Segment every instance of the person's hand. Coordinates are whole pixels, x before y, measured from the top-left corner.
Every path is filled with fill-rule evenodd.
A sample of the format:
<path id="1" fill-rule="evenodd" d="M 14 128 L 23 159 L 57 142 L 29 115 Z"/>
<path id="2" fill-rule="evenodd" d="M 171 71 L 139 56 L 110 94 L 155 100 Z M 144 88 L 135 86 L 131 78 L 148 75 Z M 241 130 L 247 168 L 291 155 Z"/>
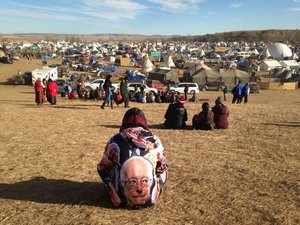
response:
<path id="1" fill-rule="evenodd" d="M 107 184 L 109 194 L 111 201 L 114 206 L 119 206 L 121 203 L 121 201 L 115 189 L 110 182 L 108 185 Z"/>

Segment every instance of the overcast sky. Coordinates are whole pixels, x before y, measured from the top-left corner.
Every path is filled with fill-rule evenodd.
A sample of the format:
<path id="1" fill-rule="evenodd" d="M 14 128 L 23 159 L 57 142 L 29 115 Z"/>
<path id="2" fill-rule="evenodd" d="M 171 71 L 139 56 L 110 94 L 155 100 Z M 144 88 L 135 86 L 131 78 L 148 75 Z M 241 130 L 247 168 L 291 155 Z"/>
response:
<path id="1" fill-rule="evenodd" d="M 300 21 L 300 0 L 185 0 L 70 0 L 0 0 L 0 33 L 4 34 L 21 33 L 47 33 L 70 34 L 97 34 L 102 33 L 160 35 L 170 35 L 174 34 L 185 35 L 197 35 L 220 32 L 246 30 L 281 29 L 299 29 Z"/>

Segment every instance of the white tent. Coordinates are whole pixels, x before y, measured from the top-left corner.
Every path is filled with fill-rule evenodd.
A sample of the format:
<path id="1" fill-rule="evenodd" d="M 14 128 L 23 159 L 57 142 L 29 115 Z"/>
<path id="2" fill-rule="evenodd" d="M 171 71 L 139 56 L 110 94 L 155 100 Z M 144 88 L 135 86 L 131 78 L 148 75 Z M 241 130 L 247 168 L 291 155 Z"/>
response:
<path id="1" fill-rule="evenodd" d="M 153 70 L 154 65 L 153 64 L 150 60 L 148 54 L 147 54 L 143 57 L 142 62 L 142 70 L 144 73 L 148 73 Z"/>
<path id="2" fill-rule="evenodd" d="M 261 57 L 262 55 L 263 59 L 269 59 L 267 58 L 271 57 L 271 55 L 268 49 L 269 48 L 265 48 L 260 54 L 259 56 Z"/>
<path id="3" fill-rule="evenodd" d="M 200 52 L 200 57 L 206 56 L 205 55 L 205 51 L 204 53 L 203 48 Z"/>
<path id="4" fill-rule="evenodd" d="M 287 57 L 291 57 L 292 56 L 292 52 L 290 48 L 286 45 L 281 43 L 273 43 L 275 44 L 270 44 L 268 48 L 269 52 L 270 52 L 271 56 L 278 60 L 282 60 Z"/>
<path id="5" fill-rule="evenodd" d="M 292 58 L 294 60 L 295 60 L 299 59 L 298 55 L 295 53 L 293 53 Z"/>
<path id="6" fill-rule="evenodd" d="M 282 68 L 282 66 L 277 60 L 267 59 L 263 61 L 260 65 L 260 70 L 267 71 L 269 71 L 275 68 Z"/>
<path id="7" fill-rule="evenodd" d="M 294 60 L 282 60 L 284 61 L 280 61 L 280 63 L 283 67 L 288 69 L 295 70 L 297 73 L 299 70 L 300 64 Z"/>
<path id="8" fill-rule="evenodd" d="M 167 62 L 166 62 L 169 67 L 176 67 L 174 63 L 171 55 L 169 55 L 167 59 Z"/>

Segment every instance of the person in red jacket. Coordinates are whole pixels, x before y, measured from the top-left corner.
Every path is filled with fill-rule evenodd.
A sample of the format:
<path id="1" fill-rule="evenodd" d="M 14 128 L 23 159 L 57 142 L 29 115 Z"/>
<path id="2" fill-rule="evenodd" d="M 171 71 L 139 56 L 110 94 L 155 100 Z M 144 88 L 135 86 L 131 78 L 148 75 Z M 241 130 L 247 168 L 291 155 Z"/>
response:
<path id="1" fill-rule="evenodd" d="M 223 101 L 221 97 L 219 96 L 215 101 L 215 105 L 212 109 L 212 111 L 214 114 L 214 116 L 215 128 L 220 129 L 227 129 L 229 124 L 228 122 L 229 112 L 228 108 L 223 104 Z"/>
<path id="2" fill-rule="evenodd" d="M 55 82 L 50 79 L 48 80 L 47 91 L 47 98 L 49 98 L 48 101 L 52 104 L 50 105 L 55 105 L 56 103 L 56 99 L 58 87 L 56 83 L 57 82 Z"/>
<path id="3" fill-rule="evenodd" d="M 72 99 L 70 100 L 74 99 L 77 99 L 75 92 L 75 90 L 72 90 L 71 93 L 68 94 L 68 99 Z"/>
<path id="4" fill-rule="evenodd" d="M 34 85 L 35 91 L 35 101 L 37 104 L 38 105 L 42 105 L 44 102 L 44 91 L 42 83 L 40 78 L 38 78 L 35 83 Z"/>

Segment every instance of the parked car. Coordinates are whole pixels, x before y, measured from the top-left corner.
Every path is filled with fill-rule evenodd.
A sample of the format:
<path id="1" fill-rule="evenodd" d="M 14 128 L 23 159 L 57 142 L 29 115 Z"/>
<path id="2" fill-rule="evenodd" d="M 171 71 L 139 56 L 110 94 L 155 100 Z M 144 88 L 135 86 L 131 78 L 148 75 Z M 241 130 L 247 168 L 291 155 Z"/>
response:
<path id="1" fill-rule="evenodd" d="M 85 87 L 85 88 L 87 91 L 94 90 L 101 84 L 103 85 L 105 81 L 105 79 L 100 79 L 100 78 L 98 79 L 91 79 L 87 81 L 84 83 Z"/>
<path id="2" fill-rule="evenodd" d="M 199 86 L 201 87 L 199 87 L 201 91 L 223 91 L 223 89 L 224 89 L 226 85 L 225 82 L 206 82 L 205 84 L 201 85 Z"/>
<path id="3" fill-rule="evenodd" d="M 255 82 L 249 82 L 248 85 L 249 83 L 250 93 L 259 93 L 260 89 L 260 86 Z"/>
<path id="4" fill-rule="evenodd" d="M 165 85 L 158 80 L 155 80 L 147 79 L 146 82 L 148 86 L 154 88 L 159 89 L 163 89 L 164 86 Z"/>
<path id="5" fill-rule="evenodd" d="M 140 92 L 140 88 L 142 84 L 143 83 L 129 83 L 128 86 L 128 91 L 130 92 L 134 92 L 135 90 L 136 87 Z M 155 88 L 148 87 L 148 86 L 144 84 L 145 87 L 144 88 L 145 93 L 149 93 L 151 92 L 158 93 L 158 90 Z"/>
<path id="6" fill-rule="evenodd" d="M 85 88 L 87 91 L 94 90 L 98 87 L 99 87 L 100 84 L 103 85 L 105 81 L 105 79 L 97 78 L 99 79 L 91 79 L 87 81 L 84 83 L 85 87 Z M 112 83 L 113 89 L 115 91 L 117 91 L 119 89 L 119 85 L 121 84 L 117 83 Z"/>
<path id="7" fill-rule="evenodd" d="M 199 88 L 197 83 L 185 82 L 187 83 L 180 83 L 176 84 L 169 89 L 172 91 L 173 91 L 181 93 L 181 94 L 184 93 L 184 89 L 186 84 L 188 84 L 189 88 L 188 93 L 191 94 L 195 93 L 199 93 Z"/>

